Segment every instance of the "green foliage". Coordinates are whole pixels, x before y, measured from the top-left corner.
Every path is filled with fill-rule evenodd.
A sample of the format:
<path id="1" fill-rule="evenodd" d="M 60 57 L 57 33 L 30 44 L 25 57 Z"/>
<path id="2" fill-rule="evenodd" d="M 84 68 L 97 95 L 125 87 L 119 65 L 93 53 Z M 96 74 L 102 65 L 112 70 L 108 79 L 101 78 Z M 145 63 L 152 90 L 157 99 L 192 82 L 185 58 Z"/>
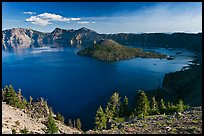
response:
<path id="1" fill-rule="evenodd" d="M 49 115 L 47 125 L 46 123 L 47 129 L 45 131 L 46 133 L 53 134 L 57 132 L 58 132 L 59 129 L 58 128 L 52 115 L 53 115 L 53 112 L 51 107 L 48 107 L 49 111 Z"/>
<path id="2" fill-rule="evenodd" d="M 155 101 L 155 97 L 152 97 L 151 106 L 151 113 L 152 115 L 160 113 L 159 112 L 158 105 L 156 99 Z"/>
<path id="3" fill-rule="evenodd" d="M 111 96 L 106 109 L 106 114 L 108 114 L 107 118 L 110 119 L 112 119 L 114 117 L 118 117 L 119 116 L 120 104 L 120 100 L 119 93 L 115 92 L 115 94 L 114 92 L 112 96 Z"/>
<path id="4" fill-rule="evenodd" d="M 17 94 L 14 89 L 11 85 L 9 87 L 7 86 L 3 89 L 2 96 L 3 101 L 12 106 L 15 107 L 22 109 L 25 109 L 27 105 L 27 102 L 25 98 L 23 98 L 21 90 L 19 88 L 19 92 Z"/>
<path id="5" fill-rule="evenodd" d="M 178 104 L 177 105 L 177 111 L 179 112 L 183 112 L 184 110 L 184 104 L 182 100 L 180 99 Z"/>
<path id="6" fill-rule="evenodd" d="M 77 54 L 80 55 L 90 56 L 101 60 L 112 61 L 123 60 L 132 58 L 136 57 L 151 58 L 166 58 L 166 55 L 161 54 L 159 53 L 149 52 L 145 52 L 140 48 L 132 48 L 121 45 L 115 41 L 106 39 L 100 43 L 84 49 L 78 52 Z"/>
<path id="7" fill-rule="evenodd" d="M 171 114 L 175 112 L 177 112 L 177 106 L 175 106 L 172 102 L 170 105 L 168 101 L 166 112 L 167 114 Z"/>
<path id="8" fill-rule="evenodd" d="M 106 127 L 107 117 L 106 116 L 101 106 L 100 106 L 97 111 L 96 113 L 95 122 L 95 129 L 99 129 L 99 130 L 107 128 Z"/>
<path id="9" fill-rule="evenodd" d="M 129 114 L 128 100 L 128 99 L 125 95 L 124 100 L 121 105 L 120 108 L 120 117 L 125 117 L 123 116 L 128 117 L 130 113 Z"/>
<path id="10" fill-rule="evenodd" d="M 47 125 L 46 133 L 53 134 L 57 132 L 58 132 L 58 128 L 56 124 L 54 119 L 52 118 L 54 117 L 49 116 L 48 121 L 46 127 Z"/>
<path id="11" fill-rule="evenodd" d="M 63 124 L 64 122 L 64 117 L 59 113 L 57 113 L 56 118 L 58 120 L 62 122 Z"/>
<path id="12" fill-rule="evenodd" d="M 19 101 L 14 89 L 13 88 L 10 84 L 9 88 L 7 85 L 4 89 L 3 92 L 3 101 L 4 101 L 8 104 L 15 107 L 16 105 Z"/>
<path id="13" fill-rule="evenodd" d="M 165 103 L 163 99 L 161 99 L 159 106 L 159 110 L 161 114 L 165 113 L 167 109 L 165 105 Z"/>
<path id="14" fill-rule="evenodd" d="M 29 130 L 28 132 L 27 128 L 23 128 L 25 129 L 21 129 L 20 132 L 22 134 L 28 134 Z"/>
<path id="15" fill-rule="evenodd" d="M 121 123 L 125 122 L 125 118 L 115 118 L 115 121 Z"/>
<path id="16" fill-rule="evenodd" d="M 150 106 L 150 105 L 147 97 L 144 91 L 140 90 L 139 90 L 136 97 L 137 97 L 136 102 L 136 115 L 139 117 L 143 118 L 147 116 L 148 114 L 149 116 Z"/>
<path id="17" fill-rule="evenodd" d="M 14 129 L 12 129 L 12 134 L 16 134 L 16 130 Z"/>
<path id="18" fill-rule="evenodd" d="M 82 124 L 79 118 L 77 118 L 76 123 L 76 128 L 79 130 L 81 130 Z"/>

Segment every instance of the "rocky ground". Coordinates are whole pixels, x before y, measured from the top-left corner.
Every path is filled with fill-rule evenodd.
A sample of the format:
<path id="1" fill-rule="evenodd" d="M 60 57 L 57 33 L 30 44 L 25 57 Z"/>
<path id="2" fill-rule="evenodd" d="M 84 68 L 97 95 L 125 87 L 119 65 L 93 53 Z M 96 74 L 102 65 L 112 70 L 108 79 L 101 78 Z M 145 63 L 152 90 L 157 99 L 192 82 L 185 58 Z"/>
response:
<path id="1" fill-rule="evenodd" d="M 144 119 L 133 119 L 130 121 L 119 125 L 122 125 L 118 128 L 107 130 L 96 131 L 90 130 L 84 133 L 89 134 L 202 134 L 202 108 L 200 107 L 194 107 L 196 108 L 191 108 L 191 109 L 180 114 L 168 115 L 156 115 L 147 117 Z"/>
<path id="2" fill-rule="evenodd" d="M 19 131 L 25 128 L 28 130 L 28 133 L 40 134 L 44 134 L 45 132 L 42 130 L 47 127 L 42 123 L 42 120 L 32 118 L 22 110 L 10 106 L 2 102 L 2 134 L 12 134 L 12 129 L 15 129 L 17 134 L 21 132 Z M 59 132 L 57 133 L 72 134 L 78 134 L 82 133 L 82 132 L 74 128 L 70 128 L 70 127 L 63 124 L 58 121 L 56 121 L 56 123 L 59 129 Z"/>
<path id="3" fill-rule="evenodd" d="M 130 122 L 125 122 L 120 124 L 116 127 L 109 130 L 91 130 L 84 132 L 78 130 L 74 128 L 72 128 L 58 121 L 56 121 L 56 123 L 59 129 L 58 133 L 63 134 L 202 134 L 202 108 L 200 107 L 192 107 L 192 108 L 182 113 L 169 115 L 163 115 L 165 114 L 159 115 L 149 116 L 144 119 L 139 119 L 135 118 L 128 121 Z M 28 130 L 28 133 L 38 134 L 42 134 L 46 133 L 42 130 L 47 127 L 42 123 L 43 120 L 32 118 L 26 113 L 24 111 L 17 108 L 12 107 L 2 102 L 2 133 L 5 134 L 12 134 L 12 130 L 16 129 L 16 133 L 22 133 L 19 131 L 25 128 Z"/>

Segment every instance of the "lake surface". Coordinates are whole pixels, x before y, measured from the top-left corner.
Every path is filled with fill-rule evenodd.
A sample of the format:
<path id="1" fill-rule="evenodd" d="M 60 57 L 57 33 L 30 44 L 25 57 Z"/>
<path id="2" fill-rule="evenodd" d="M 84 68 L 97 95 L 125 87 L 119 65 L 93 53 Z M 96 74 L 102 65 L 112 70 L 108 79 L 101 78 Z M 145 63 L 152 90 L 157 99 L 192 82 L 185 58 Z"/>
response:
<path id="1" fill-rule="evenodd" d="M 29 100 L 29 96 L 32 96 L 34 99 L 42 97 L 48 100 L 48 104 L 52 106 L 54 112 L 59 112 L 67 118 L 65 119 L 79 117 L 82 121 L 82 126 L 87 129 L 93 126 L 94 116 L 100 102 L 104 106 L 112 93 L 115 91 L 119 92 L 122 96 L 126 95 L 131 100 L 136 93 L 138 89 L 149 90 L 154 89 L 161 86 L 164 75 L 170 72 L 181 70 L 184 66 L 188 66 L 193 59 L 195 54 L 192 53 L 183 49 L 170 50 L 163 48 L 147 48 L 144 50 L 152 50 L 177 57 L 174 60 L 137 58 L 124 61 L 112 62 L 104 62 L 89 57 L 79 56 L 75 53 L 79 50 L 75 48 L 56 48 L 42 47 L 44 48 L 26 49 L 20 49 L 8 52 L 6 51 L 2 51 L 2 87 L 11 84 L 16 90 L 21 88 L 24 96 Z M 183 51 L 180 55 L 175 53 L 179 51 Z"/>

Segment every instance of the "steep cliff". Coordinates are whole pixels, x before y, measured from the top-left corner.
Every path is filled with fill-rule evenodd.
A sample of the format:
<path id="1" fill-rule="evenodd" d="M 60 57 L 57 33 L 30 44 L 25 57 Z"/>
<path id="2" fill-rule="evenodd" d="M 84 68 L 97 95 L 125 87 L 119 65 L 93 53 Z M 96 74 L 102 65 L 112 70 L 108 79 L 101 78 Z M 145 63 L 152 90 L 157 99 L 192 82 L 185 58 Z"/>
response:
<path id="1" fill-rule="evenodd" d="M 183 33 L 175 33 L 171 34 L 161 33 L 151 33 L 135 34 L 129 33 L 107 34 L 100 34 L 94 31 L 84 27 L 77 30 L 71 29 L 69 30 L 57 28 L 50 33 L 44 33 L 30 29 L 20 28 L 15 28 L 2 31 L 2 49 L 14 48 L 18 48 L 37 47 L 41 46 L 46 43 L 48 47 L 50 43 L 51 44 L 55 44 L 57 46 L 61 46 L 66 47 L 70 46 L 77 47 L 77 45 L 84 46 L 90 46 L 104 39 L 111 39 L 123 45 L 132 46 L 136 45 L 150 47 L 154 46 L 158 47 L 177 48 L 185 48 L 194 51 L 201 51 L 202 47 L 202 33 L 195 34 Z"/>

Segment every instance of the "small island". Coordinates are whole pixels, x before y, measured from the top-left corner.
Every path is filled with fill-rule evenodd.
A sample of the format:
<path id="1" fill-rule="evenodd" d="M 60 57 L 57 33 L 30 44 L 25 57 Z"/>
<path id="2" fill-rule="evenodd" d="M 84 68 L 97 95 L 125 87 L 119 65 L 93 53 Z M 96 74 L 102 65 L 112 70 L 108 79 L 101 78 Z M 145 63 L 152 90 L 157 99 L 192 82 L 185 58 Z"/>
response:
<path id="1" fill-rule="evenodd" d="M 93 57 L 100 60 L 108 61 L 112 61 L 125 60 L 133 58 L 158 58 L 160 59 L 167 58 L 167 55 L 162 54 L 154 52 L 145 52 L 140 48 L 132 48 L 124 46 L 110 39 L 104 39 L 106 40 L 102 40 L 99 42 L 90 47 L 80 50 L 82 51 L 77 52 L 78 55 L 87 56 Z"/>

